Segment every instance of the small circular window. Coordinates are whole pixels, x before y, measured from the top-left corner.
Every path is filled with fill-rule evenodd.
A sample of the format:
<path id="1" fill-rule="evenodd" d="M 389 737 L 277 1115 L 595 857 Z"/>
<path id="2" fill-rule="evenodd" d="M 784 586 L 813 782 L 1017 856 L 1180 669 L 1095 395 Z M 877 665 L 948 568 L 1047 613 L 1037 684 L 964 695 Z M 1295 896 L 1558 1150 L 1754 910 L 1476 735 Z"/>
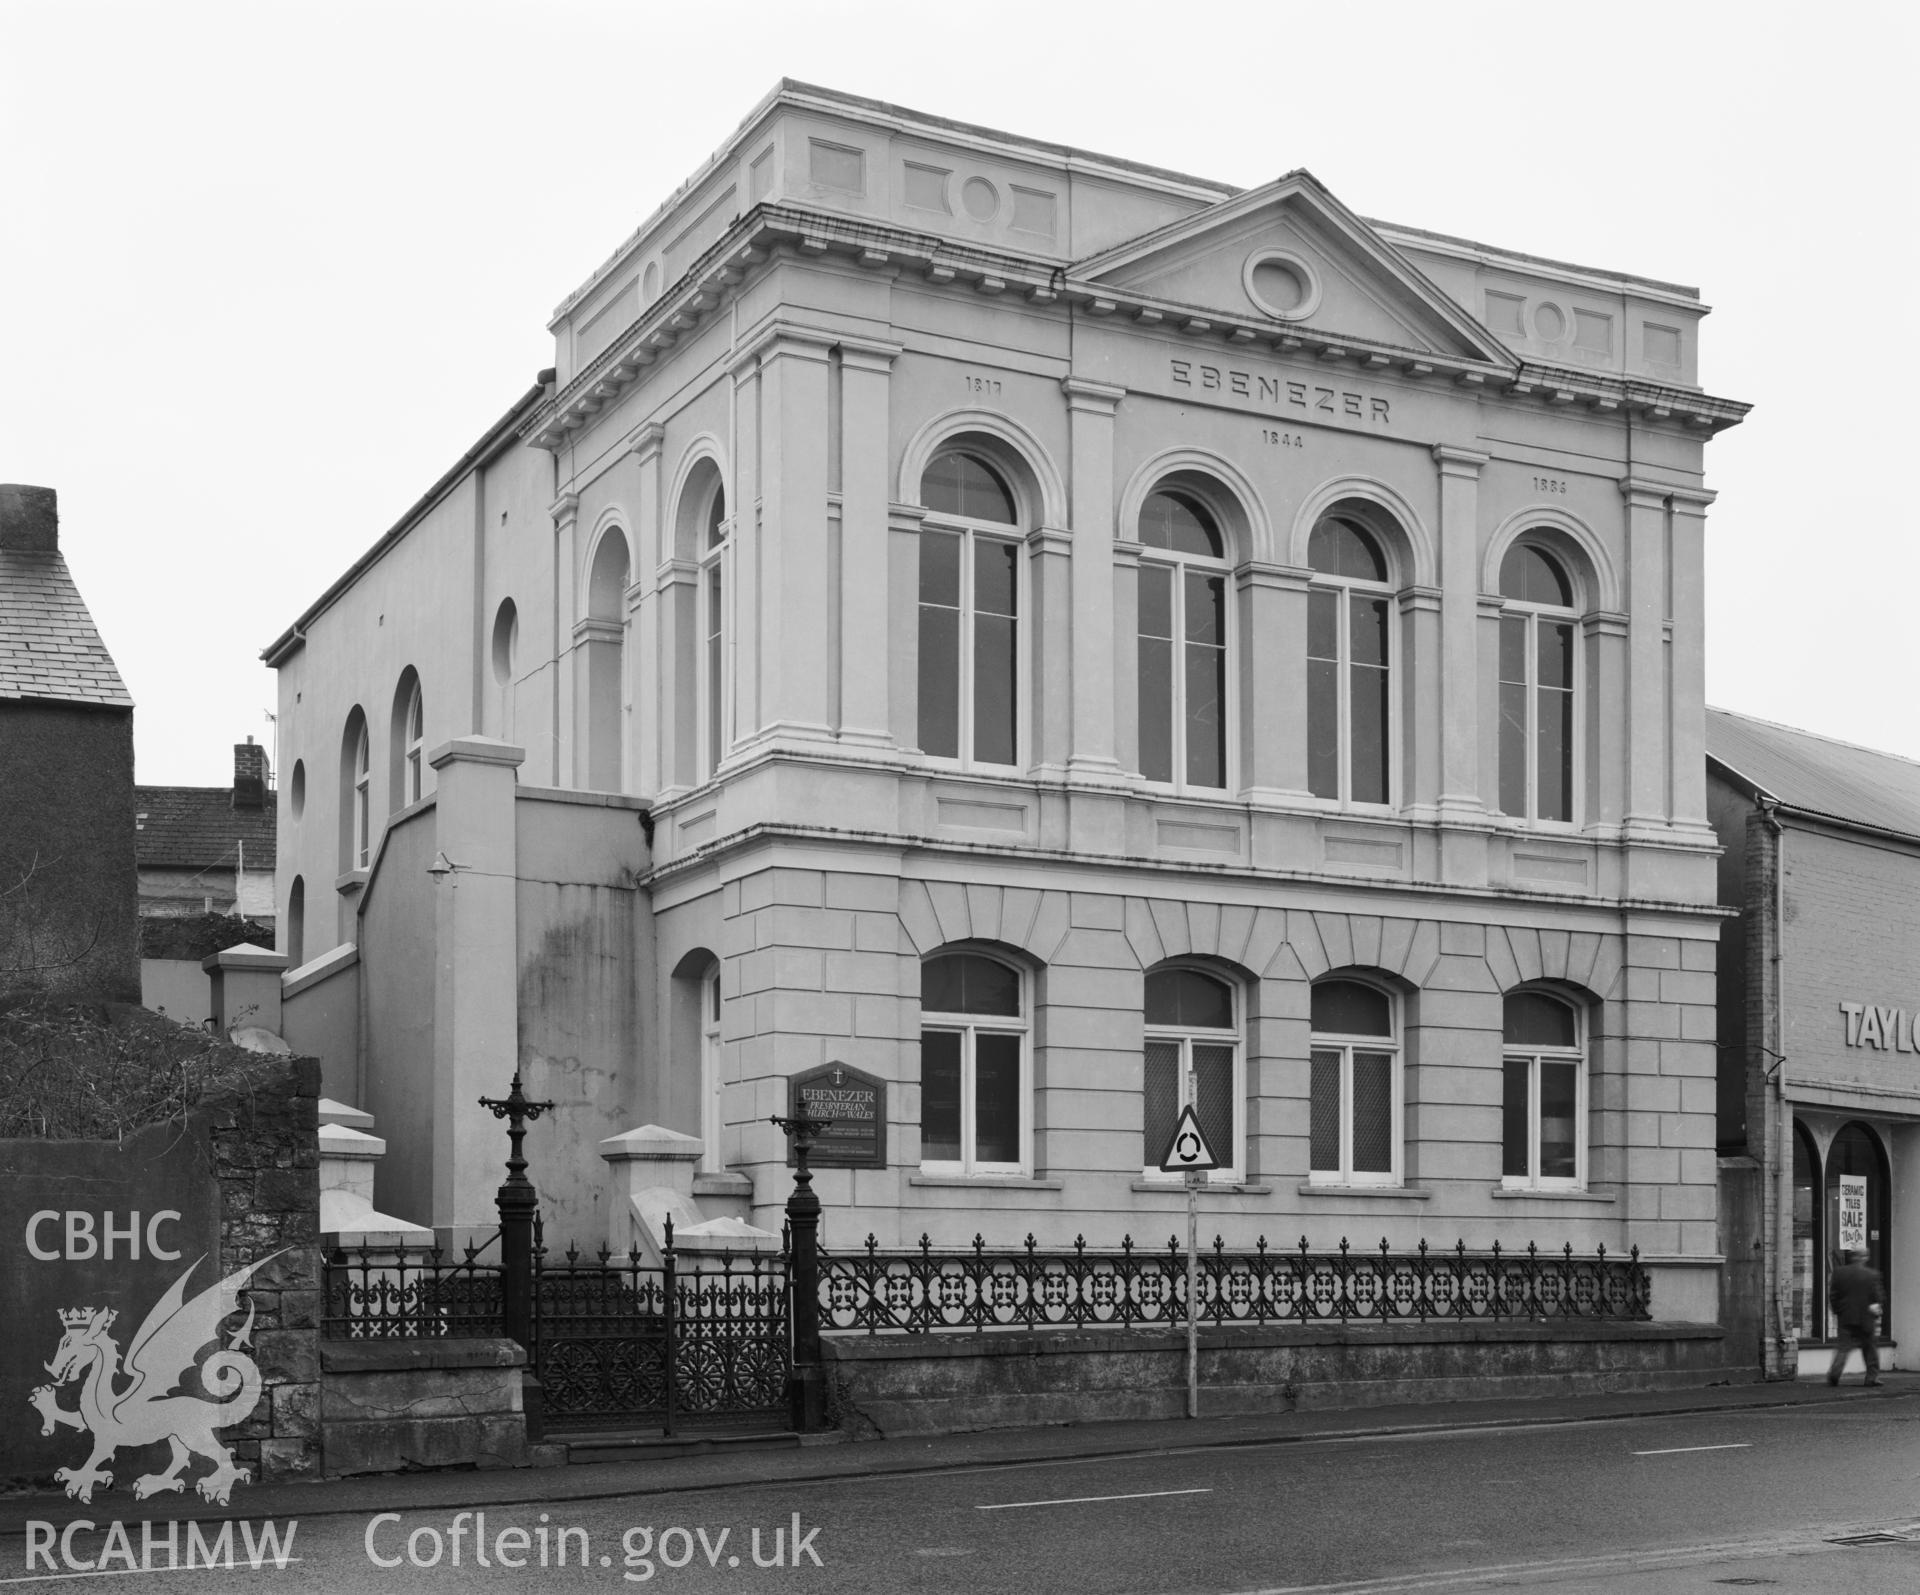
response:
<path id="1" fill-rule="evenodd" d="M 297 821 L 304 811 L 306 778 L 303 760 L 296 760 L 291 774 L 289 800 L 292 815 Z"/>
<path id="2" fill-rule="evenodd" d="M 979 222 L 991 221 L 999 209 L 1000 201 L 998 191 L 992 183 L 984 178 L 976 176 L 968 179 L 963 186 L 961 193 L 963 207 L 971 218 Z"/>
<path id="3" fill-rule="evenodd" d="M 1245 289 L 1252 302 L 1265 313 L 1279 320 L 1294 321 L 1305 319 L 1317 308 L 1321 294 L 1318 278 L 1306 259 L 1286 251 L 1269 249 L 1258 252 L 1248 259 L 1244 274 Z"/>

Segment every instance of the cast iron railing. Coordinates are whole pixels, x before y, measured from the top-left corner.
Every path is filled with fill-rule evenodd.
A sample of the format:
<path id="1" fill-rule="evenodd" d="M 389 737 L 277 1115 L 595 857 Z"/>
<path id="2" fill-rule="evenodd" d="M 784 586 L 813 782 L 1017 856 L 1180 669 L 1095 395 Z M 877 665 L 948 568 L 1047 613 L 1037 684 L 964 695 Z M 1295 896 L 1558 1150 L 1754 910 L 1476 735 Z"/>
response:
<path id="1" fill-rule="evenodd" d="M 549 1428 L 660 1423 L 669 1434 L 682 1422 L 748 1416 L 784 1417 L 790 1356 L 787 1253 L 705 1254 L 693 1260 L 675 1251 L 669 1220 L 661 1267 L 646 1265 L 636 1251 L 617 1259 L 605 1250 L 585 1258 L 574 1248 L 553 1260 L 535 1241 L 533 1355 Z"/>
<path id="2" fill-rule="evenodd" d="M 1343 1237 L 1336 1251 L 1314 1252 L 1304 1236 L 1295 1250 L 1269 1250 L 1263 1236 L 1253 1251 L 1229 1251 L 1220 1238 L 1197 1256 L 1200 1323 L 1213 1325 L 1543 1319 L 1634 1321 L 1650 1319 L 1650 1279 L 1634 1247 L 1625 1257 L 1538 1249 L 1469 1251 L 1462 1240 L 1452 1248 L 1393 1252 L 1384 1238 L 1377 1251 L 1355 1251 Z M 1117 1251 L 1092 1251 L 1080 1237 L 1069 1251 L 1041 1250 L 1030 1234 L 1020 1251 L 988 1250 L 978 1235 L 971 1250 L 935 1251 L 925 1235 L 916 1251 L 882 1252 L 871 1235 L 862 1253 L 819 1256 L 822 1328 L 841 1331 L 904 1332 L 1185 1325 L 1187 1256 L 1175 1238 L 1161 1251 L 1138 1249 L 1128 1236 Z"/>
<path id="3" fill-rule="evenodd" d="M 502 1319 L 502 1266 L 498 1263 L 477 1261 L 481 1248 L 468 1244 L 457 1259 L 438 1249 L 357 1247 L 351 1251 L 335 1247 L 326 1256 L 322 1335 L 338 1339 L 426 1339 L 500 1335 Z"/>

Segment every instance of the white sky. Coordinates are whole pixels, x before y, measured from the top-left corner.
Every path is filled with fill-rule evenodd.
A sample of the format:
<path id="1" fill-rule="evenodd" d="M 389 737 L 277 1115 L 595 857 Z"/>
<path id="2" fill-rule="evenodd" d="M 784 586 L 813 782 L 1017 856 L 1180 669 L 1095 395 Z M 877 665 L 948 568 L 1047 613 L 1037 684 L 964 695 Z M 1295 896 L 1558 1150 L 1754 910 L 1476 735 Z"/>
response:
<path id="1" fill-rule="evenodd" d="M 0 480 L 57 487 L 66 557 L 136 700 L 137 778 L 147 783 L 225 783 L 235 740 L 270 739 L 274 684 L 258 653 L 417 498 L 552 360 L 546 316 L 787 75 L 990 126 L 1250 186 L 1305 165 L 1359 213 L 1700 287 L 1709 305 L 1700 361 L 1707 390 L 1757 405 L 1749 421 L 1709 445 L 1709 701 L 1920 758 L 1910 595 L 1919 585 L 1906 394 L 1920 358 L 1912 297 L 1915 8 L 1909 5 L 1388 3 L 914 4 L 416 3 L 0 3 Z"/>

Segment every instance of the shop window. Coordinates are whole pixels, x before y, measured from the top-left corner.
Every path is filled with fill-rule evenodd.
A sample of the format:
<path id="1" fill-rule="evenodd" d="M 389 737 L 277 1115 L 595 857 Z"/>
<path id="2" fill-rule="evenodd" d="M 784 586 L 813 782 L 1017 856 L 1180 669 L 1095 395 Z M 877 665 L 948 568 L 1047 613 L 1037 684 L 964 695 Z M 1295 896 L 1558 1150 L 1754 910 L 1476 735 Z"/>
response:
<path id="1" fill-rule="evenodd" d="M 1020 741 L 1020 536 L 1015 498 L 1005 479 L 985 460 L 962 450 L 938 454 L 922 477 L 921 496 L 928 513 L 919 537 L 918 745 L 927 755 L 968 765 L 1008 767 L 1018 765 Z"/>
<path id="2" fill-rule="evenodd" d="M 1223 789 L 1227 786 L 1228 570 L 1222 533 L 1211 511 L 1189 494 L 1161 490 L 1146 498 L 1137 529 L 1142 551 L 1138 577 L 1137 672 L 1140 771 L 1148 780 L 1201 789 Z"/>
<path id="3" fill-rule="evenodd" d="M 1023 976 L 1018 970 L 993 958 L 973 953 L 948 953 L 928 958 L 922 966 L 921 1095 L 921 1157 L 923 1171 L 953 1174 L 1025 1174 L 1030 1124 L 1028 1030 Z"/>
<path id="4" fill-rule="evenodd" d="M 1402 1179 L 1403 1084 L 1395 998 L 1380 988 L 1352 978 L 1316 981 L 1311 993 L 1310 1179 L 1313 1184 L 1398 1185 Z"/>
<path id="5" fill-rule="evenodd" d="M 1793 1134 L 1792 1266 L 1790 1317 L 1800 1340 L 1827 1339 L 1825 1332 L 1823 1249 L 1821 1238 L 1821 1205 L 1816 1197 L 1820 1187 L 1818 1154 L 1807 1128 L 1796 1120 Z"/>
<path id="6" fill-rule="evenodd" d="M 1889 1246 L 1889 1184 L 1885 1160 L 1876 1135 L 1865 1125 L 1854 1121 L 1844 1126 L 1828 1148 L 1824 1171 L 1825 1196 L 1823 1229 L 1828 1266 L 1836 1266 L 1842 1249 L 1863 1250 L 1868 1263 L 1881 1273 L 1888 1303 L 1892 1301 L 1891 1250 Z M 1836 1329 L 1822 1289 L 1820 1307 L 1827 1338 L 1832 1339 Z M 1890 1309 L 1882 1324 L 1882 1335 L 1891 1335 L 1894 1330 Z"/>
<path id="7" fill-rule="evenodd" d="M 1502 1183 L 1511 1188 L 1580 1189 L 1585 1182 L 1586 1090 L 1583 1020 L 1580 1011 L 1566 1001 L 1544 992 L 1522 990 L 1508 994 L 1504 1004 Z"/>
<path id="8" fill-rule="evenodd" d="M 1499 801 L 1501 812 L 1515 817 L 1572 823 L 1576 777 L 1578 653 L 1575 644 L 1574 589 L 1566 571 L 1553 555 L 1529 543 L 1519 543 L 1506 554 L 1500 572 L 1500 594 L 1504 601 L 1499 623 Z"/>
<path id="9" fill-rule="evenodd" d="M 1354 804 L 1390 804 L 1393 783 L 1391 677 L 1393 668 L 1394 632 L 1388 562 L 1376 536 L 1351 519 L 1330 515 L 1315 527 L 1309 539 L 1309 563 L 1314 574 L 1308 596 L 1308 784 L 1313 796 Z"/>
<path id="10" fill-rule="evenodd" d="M 1219 1167 L 1210 1178 L 1229 1183 L 1243 1178 L 1241 1051 L 1233 986 L 1193 967 L 1172 967 L 1149 972 L 1145 984 L 1144 1117 L 1144 1174 L 1156 1178 L 1183 1108 L 1191 1105 Z"/>

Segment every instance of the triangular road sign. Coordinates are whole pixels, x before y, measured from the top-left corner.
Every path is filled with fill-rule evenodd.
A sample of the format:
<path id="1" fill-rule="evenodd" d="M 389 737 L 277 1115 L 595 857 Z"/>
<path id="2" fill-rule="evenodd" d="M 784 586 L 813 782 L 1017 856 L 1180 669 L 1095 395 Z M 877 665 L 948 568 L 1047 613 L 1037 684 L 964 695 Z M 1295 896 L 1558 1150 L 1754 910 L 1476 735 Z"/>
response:
<path id="1" fill-rule="evenodd" d="M 1191 1104 L 1182 1108 L 1170 1143 L 1160 1163 L 1162 1172 L 1203 1172 L 1217 1169 L 1220 1165 L 1208 1143 Z"/>

